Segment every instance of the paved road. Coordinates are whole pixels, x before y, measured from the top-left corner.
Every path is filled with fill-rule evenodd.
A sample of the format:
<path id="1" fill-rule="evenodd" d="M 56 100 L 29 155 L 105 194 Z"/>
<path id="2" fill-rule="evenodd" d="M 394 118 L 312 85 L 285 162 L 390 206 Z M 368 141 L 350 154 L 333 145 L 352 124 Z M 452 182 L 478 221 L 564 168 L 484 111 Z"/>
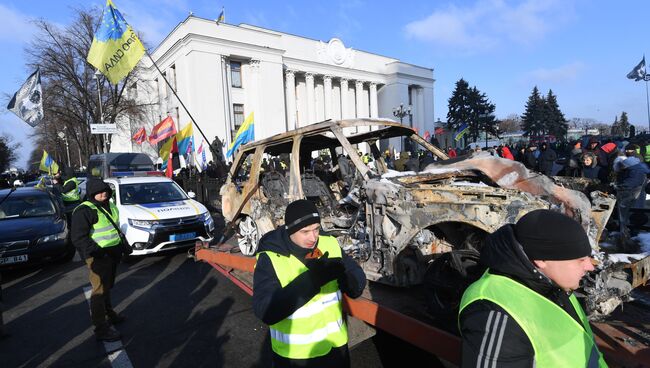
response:
<path id="1" fill-rule="evenodd" d="M 208 265 L 187 258 L 184 251 L 176 252 L 142 258 L 134 262 L 121 264 L 113 297 L 114 307 L 128 317 L 127 321 L 118 326 L 125 349 L 114 354 L 109 358 L 105 346 L 94 340 L 84 288 L 89 286 L 85 265 L 79 259 L 63 264 L 54 264 L 3 273 L 4 318 L 10 337 L 0 341 L 0 367 L 116 367 L 127 355 L 132 367 L 268 367 L 267 328 L 253 315 L 249 296 Z M 404 353 L 414 359 L 427 360 L 426 366 L 436 366 L 435 358 L 389 336 L 381 334 L 374 339 L 360 345 L 352 351 L 352 367 L 387 367 L 403 365 Z M 401 356 L 393 357 L 396 350 Z"/>

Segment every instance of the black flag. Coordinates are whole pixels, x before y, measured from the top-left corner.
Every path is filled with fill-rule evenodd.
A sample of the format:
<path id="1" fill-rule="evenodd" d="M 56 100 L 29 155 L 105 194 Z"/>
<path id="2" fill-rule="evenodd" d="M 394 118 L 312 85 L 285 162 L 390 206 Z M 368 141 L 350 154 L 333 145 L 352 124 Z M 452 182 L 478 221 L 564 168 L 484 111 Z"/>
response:
<path id="1" fill-rule="evenodd" d="M 27 80 L 15 94 L 6 108 L 11 111 L 28 124 L 33 127 L 37 126 L 43 117 L 42 93 L 40 75 L 40 71 L 37 69 Z"/>
<path id="2" fill-rule="evenodd" d="M 627 74 L 627 78 L 629 79 L 633 79 L 636 81 L 644 80 L 646 76 L 645 67 L 645 55 L 642 60 L 632 71 Z"/>

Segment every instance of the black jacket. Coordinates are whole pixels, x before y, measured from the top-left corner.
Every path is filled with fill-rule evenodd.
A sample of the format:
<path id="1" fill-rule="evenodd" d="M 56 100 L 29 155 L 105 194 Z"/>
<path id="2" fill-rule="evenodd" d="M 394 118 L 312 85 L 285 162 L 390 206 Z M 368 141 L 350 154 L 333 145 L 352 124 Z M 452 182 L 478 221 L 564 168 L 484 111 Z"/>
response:
<path id="1" fill-rule="evenodd" d="M 472 303 L 462 311 L 459 319 L 462 336 L 462 367 L 473 367 L 486 365 L 499 367 L 534 367 L 534 351 L 530 341 L 520 326 L 505 310 L 493 303 L 485 300 Z M 488 267 L 491 273 L 509 277 L 542 295 L 559 306 L 581 324 L 581 321 L 571 305 L 568 294 L 539 272 L 528 259 L 514 235 L 513 225 L 506 225 L 489 236 L 481 252 L 481 263 Z"/>
<path id="2" fill-rule="evenodd" d="M 283 289 L 276 275 L 270 259 L 267 254 L 260 254 L 254 271 L 253 302 L 253 308 L 255 315 L 267 325 L 272 325 L 288 317 L 314 297 L 320 290 L 309 271 L 302 273 Z M 303 261 L 310 250 L 299 247 L 291 241 L 283 225 L 276 229 L 264 235 L 259 242 L 258 252 L 270 251 L 287 256 L 291 254 Z M 348 348 L 345 346 L 337 349 L 332 349 L 329 354 L 319 358 L 302 360 L 288 360 L 273 353 L 274 367 L 292 366 L 317 367 L 336 367 L 347 364 Z M 345 277 L 339 280 L 339 287 L 342 292 L 353 298 L 359 297 L 366 285 L 366 279 L 365 274 L 359 265 L 342 251 L 342 258 L 345 268 Z"/>
<path id="3" fill-rule="evenodd" d="M 556 159 L 557 159 L 557 155 L 555 151 L 549 147 L 545 149 L 541 150 L 540 157 L 539 155 L 538 161 L 539 171 L 546 175 L 550 176 L 552 172 L 553 165 Z"/>
<path id="4" fill-rule="evenodd" d="M 106 248 L 99 247 L 96 242 L 89 237 L 94 224 L 98 222 L 98 217 L 96 211 L 85 205 L 79 205 L 73 213 L 71 221 L 71 240 L 73 244 L 77 249 L 82 259 L 86 259 L 92 257 L 101 257 L 110 256 L 118 258 L 122 255 L 122 247 L 118 246 Z M 97 207 L 103 207 L 110 214 L 110 206 L 108 202 L 101 203 L 93 199 L 89 200 Z M 106 184 L 101 182 L 105 187 L 99 189 L 106 189 L 110 192 L 110 187 Z M 97 188 L 90 188 L 93 193 L 97 192 Z"/>

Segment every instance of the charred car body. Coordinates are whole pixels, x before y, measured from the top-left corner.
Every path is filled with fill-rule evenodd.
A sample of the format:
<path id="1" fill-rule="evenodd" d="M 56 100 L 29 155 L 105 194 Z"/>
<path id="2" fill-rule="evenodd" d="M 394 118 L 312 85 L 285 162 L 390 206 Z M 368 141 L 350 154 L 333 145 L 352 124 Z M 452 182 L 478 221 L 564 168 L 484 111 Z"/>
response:
<path id="1" fill-rule="evenodd" d="M 551 178 L 528 170 L 520 163 L 491 156 L 485 153 L 452 159 L 420 137 L 411 129 L 389 120 L 375 119 L 355 119 L 318 123 L 243 146 L 238 152 L 225 185 L 221 189 L 223 215 L 227 222 L 237 221 L 239 246 L 244 255 L 254 256 L 260 236 L 282 224 L 285 207 L 293 200 L 306 198 L 316 203 L 321 213 L 323 230 L 337 237 L 343 249 L 361 264 L 369 280 L 397 286 L 420 285 L 442 255 L 478 253 L 484 236 L 536 209 L 546 208 L 565 213 L 580 221 L 587 231 L 595 251 L 599 251 L 598 242 L 614 207 L 615 197 L 596 191 L 586 194 L 570 188 L 566 181 L 560 186 Z M 633 287 L 646 281 L 649 262 L 648 258 L 632 267 L 628 265 L 616 267 L 616 272 L 600 272 L 592 278 L 588 286 L 592 297 L 587 303 L 591 310 L 605 309 L 602 313 L 610 312 Z M 414 152 L 423 152 L 430 160 L 415 160 L 416 165 L 408 165 L 413 171 L 392 171 L 381 152 L 399 142 Z M 322 164 L 321 156 L 331 158 L 331 167 Z M 362 156 L 359 150 L 365 150 L 369 155 Z M 603 258 L 604 266 L 612 263 Z"/>

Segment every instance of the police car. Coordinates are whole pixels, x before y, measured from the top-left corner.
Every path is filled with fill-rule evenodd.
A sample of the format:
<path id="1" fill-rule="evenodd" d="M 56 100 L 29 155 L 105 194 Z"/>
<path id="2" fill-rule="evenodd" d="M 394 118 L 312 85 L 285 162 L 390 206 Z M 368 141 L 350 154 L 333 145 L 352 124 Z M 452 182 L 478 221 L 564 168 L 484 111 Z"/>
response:
<path id="1" fill-rule="evenodd" d="M 192 246 L 197 240 L 210 241 L 215 227 L 213 220 L 207 208 L 187 195 L 178 184 L 156 172 L 114 172 L 112 177 L 103 180 L 111 186 L 114 192 L 113 200 L 119 209 L 120 219 L 119 225 L 133 251 L 133 255 L 144 255 L 174 248 Z"/>

